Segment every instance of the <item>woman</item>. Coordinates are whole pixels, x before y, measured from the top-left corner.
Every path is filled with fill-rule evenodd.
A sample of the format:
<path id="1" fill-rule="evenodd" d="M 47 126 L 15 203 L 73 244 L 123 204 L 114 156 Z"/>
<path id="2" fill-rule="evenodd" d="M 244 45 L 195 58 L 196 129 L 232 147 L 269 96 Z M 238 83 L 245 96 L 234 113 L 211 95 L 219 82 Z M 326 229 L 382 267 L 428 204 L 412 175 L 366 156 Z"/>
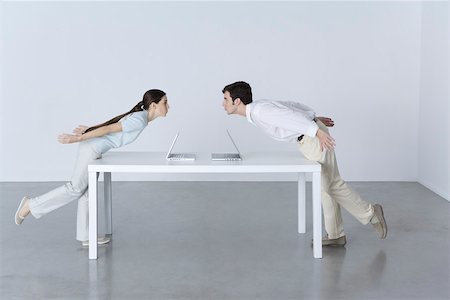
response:
<path id="1" fill-rule="evenodd" d="M 52 211 L 65 205 L 74 200 L 78 200 L 77 225 L 77 240 L 81 241 L 83 246 L 88 246 L 88 166 L 92 161 L 100 158 L 105 153 L 113 148 L 118 148 L 133 142 L 150 122 L 159 117 L 165 117 L 169 109 L 166 95 L 162 90 L 152 89 L 145 93 L 142 100 L 128 112 L 118 116 L 100 125 L 89 127 L 81 125 L 72 132 L 75 134 L 63 134 L 58 137 L 58 141 L 63 144 L 80 142 L 79 146 L 76 164 L 71 180 L 62 186 L 35 198 L 24 197 L 21 201 L 15 215 L 15 223 L 19 226 L 30 213 L 37 219 Z M 108 236 L 98 240 L 98 244 L 106 244 L 111 240 Z"/>

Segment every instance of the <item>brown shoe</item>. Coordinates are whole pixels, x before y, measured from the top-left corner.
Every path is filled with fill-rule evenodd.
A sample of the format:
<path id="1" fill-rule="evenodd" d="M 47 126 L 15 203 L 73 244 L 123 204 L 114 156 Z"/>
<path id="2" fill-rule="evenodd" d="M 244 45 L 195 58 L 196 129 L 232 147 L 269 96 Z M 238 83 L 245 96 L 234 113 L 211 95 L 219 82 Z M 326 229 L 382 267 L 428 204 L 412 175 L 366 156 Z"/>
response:
<path id="1" fill-rule="evenodd" d="M 383 210 L 381 205 L 377 204 L 376 204 L 374 205 L 373 206 L 374 210 L 374 214 L 377 218 L 380 221 L 374 224 L 372 224 L 372 225 L 377 233 L 379 238 L 381 239 L 385 239 L 387 235 L 387 225 L 384 216 Z"/>
<path id="2" fill-rule="evenodd" d="M 327 236 L 322 237 L 322 246 L 324 247 L 328 246 L 333 247 L 341 247 L 345 246 L 346 242 L 346 237 L 345 235 L 336 239 L 329 239 L 327 234 Z M 313 239 L 312 241 L 312 246 L 313 244 Z"/>

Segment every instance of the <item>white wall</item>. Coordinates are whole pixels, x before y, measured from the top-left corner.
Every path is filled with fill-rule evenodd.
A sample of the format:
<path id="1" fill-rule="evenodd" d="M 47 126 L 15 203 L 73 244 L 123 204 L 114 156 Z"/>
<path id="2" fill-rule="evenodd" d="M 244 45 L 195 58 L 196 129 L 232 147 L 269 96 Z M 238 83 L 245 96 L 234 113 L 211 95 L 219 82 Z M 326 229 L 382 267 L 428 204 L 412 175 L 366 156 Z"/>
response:
<path id="1" fill-rule="evenodd" d="M 418 142 L 419 148 L 419 182 L 450 201 L 449 185 L 449 172 L 450 168 L 449 159 L 449 78 L 449 37 L 450 33 L 449 26 L 449 2 L 435 2 L 433 3 L 423 3 L 422 10 L 421 75 L 420 85 L 419 132 Z"/>
<path id="2" fill-rule="evenodd" d="M 421 4 L 416 2 L 297 2 L 220 2 L 168 2 L 91 2 L 2 2 L 0 62 L 2 81 L 0 128 L 1 140 L 0 181 L 35 181 L 66 180 L 72 171 L 77 145 L 59 145 L 55 137 L 62 132 L 70 132 L 76 125 L 97 123 L 130 109 L 148 88 L 161 88 L 167 92 L 172 107 L 167 119 L 158 119 L 147 128 L 139 140 L 123 149 L 130 151 L 166 151 L 175 132 L 182 129 L 177 151 L 227 151 L 232 148 L 225 135 L 225 128 L 230 128 L 243 152 L 265 149 L 285 151 L 296 150 L 296 145 L 272 141 L 240 117 L 226 117 L 221 106 L 221 90 L 224 85 L 237 80 L 245 80 L 252 84 L 255 98 L 266 98 L 300 101 L 312 107 L 321 115 L 332 116 L 337 124 L 331 133 L 337 139 L 337 154 L 343 176 L 348 180 L 418 180 L 418 147 L 420 31 Z"/>

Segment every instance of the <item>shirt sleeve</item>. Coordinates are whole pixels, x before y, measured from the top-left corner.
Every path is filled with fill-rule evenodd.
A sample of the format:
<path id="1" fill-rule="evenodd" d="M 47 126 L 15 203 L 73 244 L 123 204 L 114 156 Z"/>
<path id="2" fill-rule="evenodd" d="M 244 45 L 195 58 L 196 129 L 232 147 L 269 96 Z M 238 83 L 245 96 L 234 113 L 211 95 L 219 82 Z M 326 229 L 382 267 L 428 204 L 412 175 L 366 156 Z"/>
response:
<path id="1" fill-rule="evenodd" d="M 306 113 L 307 116 L 313 121 L 316 116 L 315 111 L 309 107 L 303 104 L 296 102 L 292 102 L 284 101 L 280 103 L 282 103 L 287 106 L 292 108 L 295 110 L 300 110 Z"/>
<path id="2" fill-rule="evenodd" d="M 297 110 L 283 103 L 279 103 L 282 105 L 277 105 L 277 103 L 265 103 L 259 106 L 255 112 L 261 119 L 265 119 L 265 122 L 270 125 L 294 132 L 296 132 L 300 135 L 305 134 L 311 137 L 315 137 L 318 127 L 316 123 L 312 119 L 309 112 L 301 110 Z"/>
<path id="3" fill-rule="evenodd" d="M 120 122 L 122 126 L 122 132 L 129 132 L 142 130 L 147 124 L 144 121 L 138 114 L 134 113 L 131 114 L 123 118 Z"/>

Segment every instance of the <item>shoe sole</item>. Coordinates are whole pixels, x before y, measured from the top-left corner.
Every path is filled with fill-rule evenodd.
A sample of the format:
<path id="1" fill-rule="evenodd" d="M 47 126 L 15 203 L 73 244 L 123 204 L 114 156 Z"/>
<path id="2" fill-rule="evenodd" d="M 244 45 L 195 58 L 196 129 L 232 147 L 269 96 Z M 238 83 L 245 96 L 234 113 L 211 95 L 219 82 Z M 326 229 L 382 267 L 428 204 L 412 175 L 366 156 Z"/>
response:
<path id="1" fill-rule="evenodd" d="M 97 245 L 104 245 L 110 243 L 111 239 L 109 239 L 106 241 L 104 240 L 100 242 L 97 242 Z M 89 243 L 86 243 L 82 242 L 82 247 L 88 247 L 89 245 Z"/>
<path id="2" fill-rule="evenodd" d="M 323 247 L 344 247 L 346 245 L 346 241 L 344 239 L 344 242 L 330 242 L 328 245 L 327 242 L 322 241 L 324 242 L 322 242 Z"/>
<path id="3" fill-rule="evenodd" d="M 346 239 L 344 242 L 336 243 L 325 244 L 327 243 L 323 241 L 322 242 L 322 247 L 344 247 L 346 244 Z M 315 245 L 314 244 L 312 239 L 311 242 L 311 246 Z"/>
<path id="4" fill-rule="evenodd" d="M 325 247 L 342 247 L 346 245 L 346 243 L 338 243 L 324 244 L 325 243 L 321 244 Z"/>
<path id="5" fill-rule="evenodd" d="M 334 248 L 343 247 L 346 245 L 344 244 L 330 244 L 326 245 L 324 244 L 321 246 L 326 247 L 332 247 Z"/>
<path id="6" fill-rule="evenodd" d="M 334 248 L 343 247 L 347 244 L 346 243 L 342 244 L 323 244 L 322 242 L 322 247 L 332 247 Z M 312 248 L 314 245 L 312 241 L 311 246 Z"/>
<path id="7" fill-rule="evenodd" d="M 15 224 L 17 225 L 21 225 L 25 218 L 21 218 L 19 213 L 23 206 L 25 201 L 29 198 L 25 197 L 23 197 L 23 198 L 20 203 L 15 215 Z M 19 220 L 21 221 L 18 221 Z"/>
<path id="8" fill-rule="evenodd" d="M 379 220 L 381 224 L 383 229 L 384 229 L 384 233 L 381 239 L 385 239 L 387 235 L 388 228 L 387 227 L 386 221 L 385 221 L 383 209 L 381 205 L 377 205 L 373 207 L 375 208 L 373 209 L 378 210 L 379 214 L 379 216 L 377 214 L 377 217 L 382 216 L 381 217 L 381 219 Z"/>

